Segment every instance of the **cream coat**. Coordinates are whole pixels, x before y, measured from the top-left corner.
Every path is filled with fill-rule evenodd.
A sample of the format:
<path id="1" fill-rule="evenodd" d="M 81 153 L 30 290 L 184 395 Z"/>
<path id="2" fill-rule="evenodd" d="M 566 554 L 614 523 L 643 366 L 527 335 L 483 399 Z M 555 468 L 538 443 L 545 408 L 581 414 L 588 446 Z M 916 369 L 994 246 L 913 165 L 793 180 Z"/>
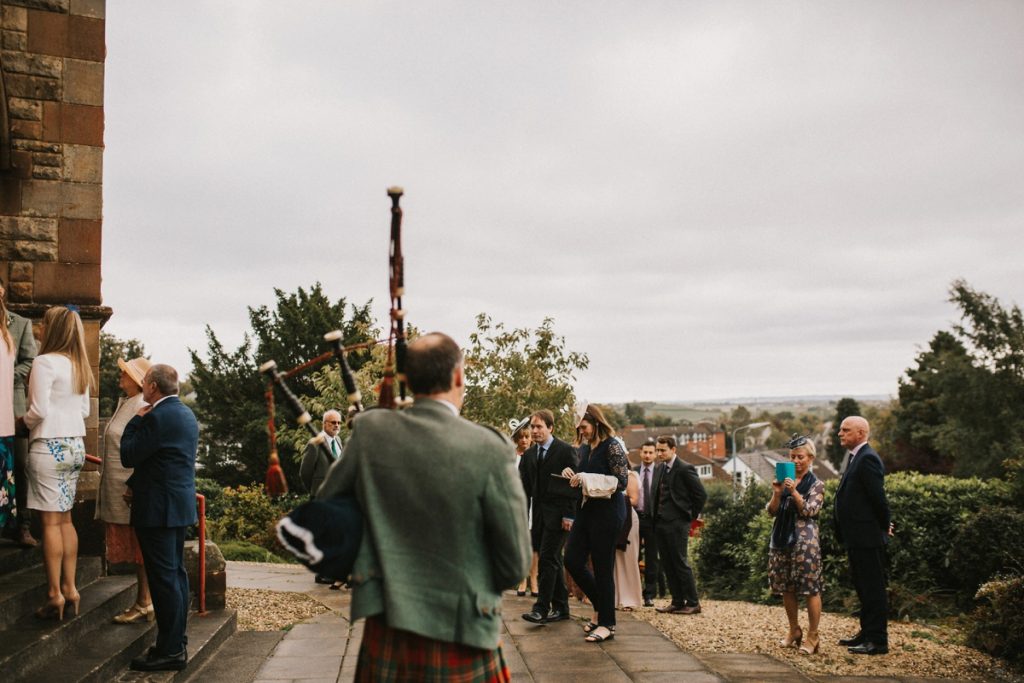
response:
<path id="1" fill-rule="evenodd" d="M 133 397 L 120 399 L 114 414 L 110 419 L 104 433 L 104 456 L 96 509 L 96 518 L 111 523 L 128 525 L 130 521 L 130 507 L 122 500 L 127 480 L 132 473 L 133 469 L 123 467 L 120 461 L 120 450 L 121 438 L 125 427 L 145 403 L 143 396 L 140 392 Z"/>

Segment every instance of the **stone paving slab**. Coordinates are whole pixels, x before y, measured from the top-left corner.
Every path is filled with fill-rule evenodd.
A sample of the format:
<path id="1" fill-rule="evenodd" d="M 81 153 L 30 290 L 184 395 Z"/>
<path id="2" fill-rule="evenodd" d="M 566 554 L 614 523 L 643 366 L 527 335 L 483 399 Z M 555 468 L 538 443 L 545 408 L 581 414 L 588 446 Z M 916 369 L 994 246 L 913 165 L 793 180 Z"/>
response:
<path id="1" fill-rule="evenodd" d="M 750 653 L 711 653 L 699 655 L 699 659 L 713 671 L 728 681 L 746 682 L 809 681 L 813 680 L 790 665 L 767 655 Z"/>

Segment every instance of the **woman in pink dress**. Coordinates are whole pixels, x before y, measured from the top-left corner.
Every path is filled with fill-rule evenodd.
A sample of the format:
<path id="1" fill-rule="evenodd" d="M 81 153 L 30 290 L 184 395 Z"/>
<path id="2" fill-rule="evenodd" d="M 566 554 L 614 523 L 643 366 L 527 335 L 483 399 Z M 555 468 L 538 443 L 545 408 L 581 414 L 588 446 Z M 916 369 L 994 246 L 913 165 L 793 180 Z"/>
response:
<path id="1" fill-rule="evenodd" d="M 640 484 L 638 474 L 630 469 L 626 489 L 628 506 L 626 523 L 617 545 L 614 570 L 616 602 L 617 608 L 627 611 L 637 608 L 642 604 L 642 585 L 639 567 L 639 519 L 635 508 L 639 501 Z"/>

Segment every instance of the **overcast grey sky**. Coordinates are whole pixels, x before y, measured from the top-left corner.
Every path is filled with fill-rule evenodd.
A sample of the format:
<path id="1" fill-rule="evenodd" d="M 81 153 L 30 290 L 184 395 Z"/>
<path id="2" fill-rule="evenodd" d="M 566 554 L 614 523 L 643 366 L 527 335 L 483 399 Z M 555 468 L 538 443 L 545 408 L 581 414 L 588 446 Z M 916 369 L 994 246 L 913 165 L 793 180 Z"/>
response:
<path id="1" fill-rule="evenodd" d="M 389 185 L 405 186 L 406 305 L 410 322 L 466 340 L 480 311 L 511 326 L 535 326 L 550 315 L 571 349 L 589 353 L 592 366 L 579 379 L 577 393 L 593 400 L 691 399 L 765 395 L 893 393 L 899 376 L 934 333 L 956 320 L 947 289 L 957 276 L 1008 304 L 1024 302 L 1020 260 L 1024 211 L 1024 2 L 719 2 L 309 2 L 108 0 L 103 296 L 115 312 L 106 330 L 142 340 L 155 359 L 189 369 L 186 347 L 205 349 L 204 324 L 233 349 L 248 326 L 246 307 L 272 303 L 274 286 L 290 291 L 321 280 L 330 296 L 374 302 L 378 319 L 386 316 Z"/>

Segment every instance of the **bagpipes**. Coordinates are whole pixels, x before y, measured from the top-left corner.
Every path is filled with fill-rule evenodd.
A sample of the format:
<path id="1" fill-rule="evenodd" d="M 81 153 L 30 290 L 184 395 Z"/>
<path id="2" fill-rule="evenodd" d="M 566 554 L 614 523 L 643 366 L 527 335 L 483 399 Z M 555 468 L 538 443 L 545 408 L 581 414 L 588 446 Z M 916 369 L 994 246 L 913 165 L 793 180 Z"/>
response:
<path id="1" fill-rule="evenodd" d="M 386 342 L 388 346 L 386 362 L 378 394 L 377 408 L 394 409 L 412 404 L 407 398 L 405 377 L 406 339 L 402 300 L 404 293 L 404 260 L 401 248 L 402 209 L 399 204 L 403 191 L 400 187 L 391 187 L 386 191 L 392 202 L 389 251 L 390 330 L 387 339 L 344 346 L 342 330 L 332 330 L 323 336 L 332 349 L 282 374 L 274 360 L 268 360 L 258 369 L 267 379 L 268 431 L 272 453 L 277 449 L 274 410 L 274 386 L 278 388 L 295 417 L 297 423 L 311 433 L 310 445 L 314 443 L 332 460 L 330 450 L 303 404 L 287 384 L 286 379 L 335 357 L 350 405 L 349 413 L 353 415 L 364 411 L 362 396 L 347 358 L 347 353 Z M 353 497 L 349 496 L 322 501 L 310 501 L 299 506 L 277 524 L 278 537 L 282 544 L 310 569 L 328 578 L 344 580 L 351 571 L 362 535 L 362 515 Z M 398 384 L 397 399 L 394 388 L 395 380 Z"/>

